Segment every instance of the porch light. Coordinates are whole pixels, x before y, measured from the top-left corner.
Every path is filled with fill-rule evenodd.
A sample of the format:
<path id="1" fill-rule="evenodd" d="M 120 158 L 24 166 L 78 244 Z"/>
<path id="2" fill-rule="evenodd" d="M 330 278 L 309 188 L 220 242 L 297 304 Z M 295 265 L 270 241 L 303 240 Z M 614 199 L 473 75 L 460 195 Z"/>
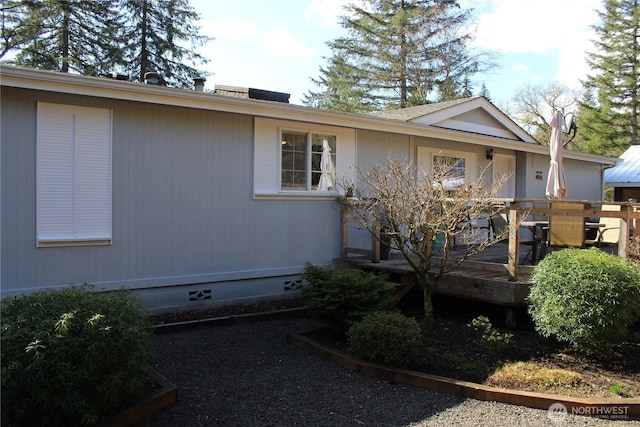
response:
<path id="1" fill-rule="evenodd" d="M 486 159 L 489 160 L 493 160 L 494 154 L 494 149 L 492 148 L 488 149 L 487 148 L 486 155 Z"/>

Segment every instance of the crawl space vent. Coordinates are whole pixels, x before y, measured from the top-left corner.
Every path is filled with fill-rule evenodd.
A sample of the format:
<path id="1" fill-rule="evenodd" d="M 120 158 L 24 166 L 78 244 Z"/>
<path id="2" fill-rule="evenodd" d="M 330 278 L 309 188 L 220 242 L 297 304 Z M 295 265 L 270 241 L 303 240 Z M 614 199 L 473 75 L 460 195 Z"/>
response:
<path id="1" fill-rule="evenodd" d="M 211 300 L 212 298 L 212 293 L 211 289 L 202 289 L 204 290 L 190 291 L 189 292 L 189 302 L 194 302 L 206 300 Z"/>

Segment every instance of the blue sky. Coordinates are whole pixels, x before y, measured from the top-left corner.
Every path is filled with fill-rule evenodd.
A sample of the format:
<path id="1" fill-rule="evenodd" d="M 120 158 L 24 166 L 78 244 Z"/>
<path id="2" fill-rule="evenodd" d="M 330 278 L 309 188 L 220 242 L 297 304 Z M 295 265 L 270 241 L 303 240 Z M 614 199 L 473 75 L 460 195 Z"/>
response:
<path id="1" fill-rule="evenodd" d="M 300 104 L 304 93 L 315 88 L 309 78 L 319 76 L 319 67 L 327 64 L 323 58 L 331 54 L 325 42 L 345 34 L 337 19 L 345 13 L 342 8 L 350 0 L 190 0 L 190 3 L 201 16 L 201 33 L 215 38 L 197 50 L 211 61 L 204 68 L 211 73 L 206 84 L 206 89 L 213 89 L 215 84 L 249 87 L 291 93 L 291 103 Z M 485 83 L 495 104 L 504 109 L 517 90 L 527 83 L 546 83 L 557 80 L 571 87 L 577 87 L 588 70 L 584 61 L 585 51 L 593 49 L 590 40 L 596 38 L 590 26 L 599 22 L 595 9 L 601 9 L 601 0 L 458 0 L 462 8 L 474 8 L 475 46 L 497 52 L 500 69 L 487 75 L 477 76 L 477 90 Z"/>

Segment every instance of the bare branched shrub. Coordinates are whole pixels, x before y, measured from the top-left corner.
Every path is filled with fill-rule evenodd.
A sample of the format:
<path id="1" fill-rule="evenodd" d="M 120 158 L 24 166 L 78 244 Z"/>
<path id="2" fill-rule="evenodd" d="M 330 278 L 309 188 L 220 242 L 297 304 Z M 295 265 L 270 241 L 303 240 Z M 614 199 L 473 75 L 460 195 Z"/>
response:
<path id="1" fill-rule="evenodd" d="M 358 170 L 357 183 L 349 182 L 339 183 L 351 197 L 346 197 L 341 200 L 348 209 L 350 219 L 360 227 L 369 231 L 376 237 L 379 227 L 390 240 L 388 243 L 392 250 L 399 251 L 411 266 L 424 293 L 425 318 L 428 323 L 434 318 L 431 297 L 436 284 L 444 273 L 456 267 L 470 255 L 478 253 L 506 236 L 500 235 L 493 239 L 481 238 L 481 230 L 474 226 L 478 220 L 498 214 L 503 207 L 496 203 L 495 198 L 508 178 L 506 175 L 494 180 L 486 179 L 486 169 L 476 178 L 461 179 L 456 177 L 455 169 L 451 166 L 436 166 L 432 172 L 419 172 L 413 165 L 395 160 L 365 170 Z M 456 245 L 464 247 L 463 256 L 450 263 L 450 251 L 455 239 Z M 439 265 L 431 265 L 434 256 L 443 258 Z M 432 250 L 437 240 L 439 244 L 437 253 Z"/>
<path id="2" fill-rule="evenodd" d="M 640 265 L 640 235 L 635 235 L 630 238 L 628 253 L 628 258 L 633 262 Z"/>

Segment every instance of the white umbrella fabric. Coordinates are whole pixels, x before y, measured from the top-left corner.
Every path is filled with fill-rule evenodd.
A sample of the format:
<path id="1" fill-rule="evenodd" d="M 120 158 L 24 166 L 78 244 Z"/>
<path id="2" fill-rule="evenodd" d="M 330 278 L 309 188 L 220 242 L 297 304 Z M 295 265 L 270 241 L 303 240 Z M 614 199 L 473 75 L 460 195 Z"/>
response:
<path id="1" fill-rule="evenodd" d="M 320 166 L 321 174 L 320 179 L 318 185 L 318 191 L 327 191 L 333 186 L 333 181 L 331 175 L 333 169 L 333 165 L 331 155 L 331 148 L 330 148 L 327 140 L 323 140 L 323 150 L 321 158 Z"/>
<path id="2" fill-rule="evenodd" d="M 551 122 L 552 128 L 550 142 L 550 164 L 546 192 L 547 199 L 566 199 L 566 182 L 563 164 L 563 153 L 562 130 L 565 124 L 564 118 L 559 111 L 555 111 Z"/>

